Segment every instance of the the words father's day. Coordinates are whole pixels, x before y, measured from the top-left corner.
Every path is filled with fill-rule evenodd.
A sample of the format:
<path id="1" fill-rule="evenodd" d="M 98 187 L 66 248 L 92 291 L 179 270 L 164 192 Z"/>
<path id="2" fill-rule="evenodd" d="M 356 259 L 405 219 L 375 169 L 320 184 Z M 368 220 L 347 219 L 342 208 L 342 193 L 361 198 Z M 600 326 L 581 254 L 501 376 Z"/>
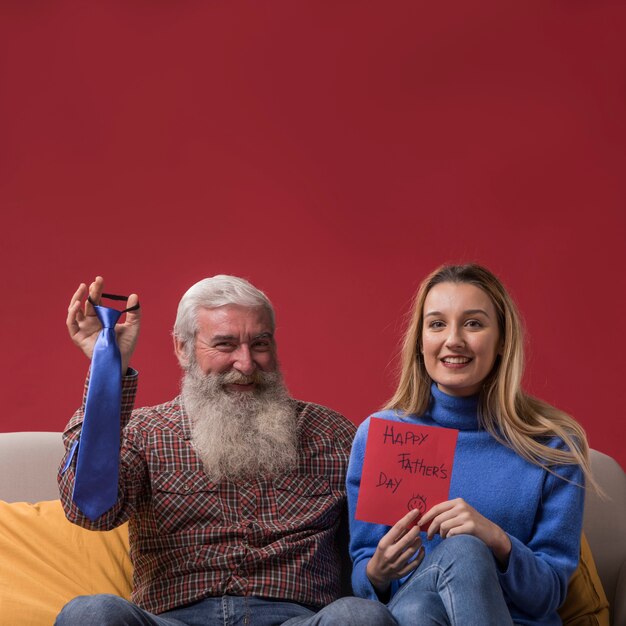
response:
<path id="1" fill-rule="evenodd" d="M 371 417 L 356 511 L 356 519 L 370 522 L 393 525 L 410 510 L 417 508 L 422 514 L 435 505 L 448 499 L 456 443 L 458 434 L 457 430 L 407 423 Z"/>

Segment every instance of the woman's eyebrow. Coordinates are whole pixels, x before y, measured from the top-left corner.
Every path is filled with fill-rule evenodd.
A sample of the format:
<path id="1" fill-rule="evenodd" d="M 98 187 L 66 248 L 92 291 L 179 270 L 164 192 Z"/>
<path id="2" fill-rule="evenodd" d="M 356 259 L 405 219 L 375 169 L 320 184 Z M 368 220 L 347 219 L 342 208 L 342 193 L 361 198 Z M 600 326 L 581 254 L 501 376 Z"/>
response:
<path id="1" fill-rule="evenodd" d="M 482 309 L 470 309 L 463 311 L 463 315 L 469 315 L 482 314 L 489 318 L 488 313 Z M 436 316 L 440 316 L 443 314 L 439 311 L 430 311 L 425 313 L 425 317 Z"/>

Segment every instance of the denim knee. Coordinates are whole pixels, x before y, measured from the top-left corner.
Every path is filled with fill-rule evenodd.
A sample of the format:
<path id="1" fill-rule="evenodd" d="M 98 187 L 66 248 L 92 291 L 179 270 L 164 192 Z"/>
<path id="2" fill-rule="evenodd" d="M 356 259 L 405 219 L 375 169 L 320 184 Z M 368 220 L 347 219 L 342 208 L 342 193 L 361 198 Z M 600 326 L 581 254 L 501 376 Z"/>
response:
<path id="1" fill-rule="evenodd" d="M 493 560 L 492 552 L 482 540 L 474 536 L 465 534 L 446 538 L 437 547 L 441 554 L 448 556 L 455 560 L 462 560 L 471 559 L 472 561 L 479 560 Z"/>
<path id="2" fill-rule="evenodd" d="M 96 594 L 98 595 L 79 596 L 67 603 L 60 612 L 55 622 L 55 626 L 74 626 L 105 623 L 109 626 L 122 626 L 126 623 L 127 612 L 129 603 L 121 597 L 111 594 Z"/>
<path id="3" fill-rule="evenodd" d="M 459 535 L 447 538 L 440 543 L 437 549 L 441 552 L 437 555 L 437 561 L 446 568 L 450 568 L 454 571 L 456 576 L 466 576 L 469 582 L 473 580 L 473 584 L 480 585 L 488 581 L 493 582 L 496 577 L 497 567 L 495 559 L 491 550 L 481 539 L 470 535 Z"/>
<path id="4" fill-rule="evenodd" d="M 457 625 L 474 624 L 485 615 L 491 616 L 484 622 L 491 624 L 511 624 L 510 616 L 497 576 L 497 565 L 491 551 L 482 540 L 470 535 L 459 535 L 444 539 L 428 553 L 421 565 L 399 590 L 390 603 L 391 612 L 402 626 L 449 623 Z"/>
<path id="5" fill-rule="evenodd" d="M 389 611 L 386 605 L 377 601 L 354 597 L 349 596 L 338 599 L 325 608 L 331 610 L 326 616 L 329 620 L 329 624 L 341 624 L 345 626 L 397 626 L 397 623 Z"/>

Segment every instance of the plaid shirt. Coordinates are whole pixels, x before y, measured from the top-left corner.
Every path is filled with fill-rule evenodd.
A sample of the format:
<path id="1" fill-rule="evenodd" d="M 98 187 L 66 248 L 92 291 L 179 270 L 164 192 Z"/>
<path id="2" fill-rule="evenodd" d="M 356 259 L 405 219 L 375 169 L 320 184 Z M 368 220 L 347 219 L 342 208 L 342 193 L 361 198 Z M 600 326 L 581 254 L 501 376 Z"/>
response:
<path id="1" fill-rule="evenodd" d="M 60 497 L 69 520 L 92 530 L 109 530 L 129 520 L 131 558 L 134 565 L 133 602 L 152 613 L 159 613 L 209 597 L 228 595 L 276 598 L 321 608 L 340 596 L 340 560 L 336 543 L 340 519 L 345 513 L 345 473 L 355 429 L 347 419 L 326 407 L 294 400 L 299 429 L 299 463 L 293 471 L 271 479 L 261 477 L 245 482 L 210 482 L 190 442 L 190 422 L 179 397 L 162 405 L 133 410 L 138 375 L 124 377 L 123 385 L 120 475 L 117 504 L 94 523 L 82 515 L 72 501 L 76 453 L 67 465 L 67 456 L 80 435 L 83 413 L 82 408 L 72 417 L 63 436 L 67 452 L 59 474 Z"/>

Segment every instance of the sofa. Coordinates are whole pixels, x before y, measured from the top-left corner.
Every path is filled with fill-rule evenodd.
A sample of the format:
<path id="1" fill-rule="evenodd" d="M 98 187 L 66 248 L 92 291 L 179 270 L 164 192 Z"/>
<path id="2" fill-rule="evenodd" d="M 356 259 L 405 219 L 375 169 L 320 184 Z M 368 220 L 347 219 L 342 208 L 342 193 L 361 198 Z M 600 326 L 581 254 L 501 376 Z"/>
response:
<path id="1" fill-rule="evenodd" d="M 54 623 L 54 617 L 63 604 L 76 595 L 107 592 L 129 597 L 132 581 L 132 565 L 129 558 L 127 524 L 110 532 L 90 532 L 65 521 L 57 494 L 56 473 L 63 451 L 60 433 L 50 432 L 0 433 L 0 588 L 0 626 L 45 625 Z M 615 460 L 597 451 L 592 451 L 591 458 L 594 476 L 605 493 L 601 495 L 588 491 L 586 499 L 581 564 L 570 582 L 567 601 L 561 612 L 563 622 L 569 626 L 626 626 L 626 474 Z"/>

